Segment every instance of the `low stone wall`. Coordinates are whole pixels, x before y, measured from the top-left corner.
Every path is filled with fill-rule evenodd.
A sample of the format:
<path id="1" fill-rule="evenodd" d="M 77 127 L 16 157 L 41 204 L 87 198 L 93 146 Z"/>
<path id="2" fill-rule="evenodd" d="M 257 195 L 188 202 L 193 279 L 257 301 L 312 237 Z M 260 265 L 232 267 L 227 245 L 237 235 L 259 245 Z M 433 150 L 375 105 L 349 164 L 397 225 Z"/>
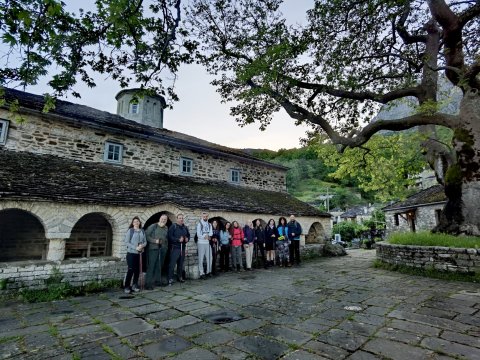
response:
<path id="1" fill-rule="evenodd" d="M 480 273 L 480 249 L 474 249 L 419 246 L 405 245 L 395 245 L 382 242 L 376 243 L 376 255 L 378 259 L 386 263 L 421 268 L 433 268 L 439 270 L 463 273 L 473 272 Z"/>
<path id="2" fill-rule="evenodd" d="M 13 262 L 0 264 L 0 280 L 3 290 L 15 290 L 23 288 L 45 288 L 45 280 L 53 275 L 57 268 L 63 277 L 63 281 L 68 282 L 74 286 L 79 286 L 84 285 L 89 282 L 107 280 L 113 279 L 118 280 L 122 280 L 126 271 L 126 262 L 114 257 L 103 257 L 99 258 L 85 258 L 58 262 L 48 261 L 31 261 Z"/>

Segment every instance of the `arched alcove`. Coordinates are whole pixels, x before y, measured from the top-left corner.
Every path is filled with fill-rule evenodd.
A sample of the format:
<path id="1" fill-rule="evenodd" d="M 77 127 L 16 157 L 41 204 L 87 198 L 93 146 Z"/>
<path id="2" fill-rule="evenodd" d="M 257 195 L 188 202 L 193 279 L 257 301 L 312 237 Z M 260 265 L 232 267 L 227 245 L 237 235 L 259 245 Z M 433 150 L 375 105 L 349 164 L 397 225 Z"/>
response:
<path id="1" fill-rule="evenodd" d="M 308 233 L 305 238 L 305 242 L 306 244 L 317 243 L 323 242 L 325 238 L 325 231 L 321 223 L 319 222 L 314 222 L 310 227 Z"/>
<path id="2" fill-rule="evenodd" d="M 91 213 L 85 215 L 79 219 L 73 228 L 69 239 L 67 239 L 65 249 L 65 258 L 91 257 L 106 256 L 112 256 L 112 226 L 103 213 Z"/>
<path id="3" fill-rule="evenodd" d="M 151 224 L 158 223 L 161 216 L 161 215 L 165 214 L 168 218 L 167 222 L 167 226 L 170 227 L 170 225 L 176 221 L 176 217 L 173 213 L 166 211 L 160 211 L 151 216 L 150 217 L 143 225 L 143 229 L 147 229 Z"/>
<path id="4" fill-rule="evenodd" d="M 48 240 L 46 239 L 44 227 L 37 217 L 27 211 L 16 209 L 7 209 L 0 212 L 0 261 L 5 262 L 9 261 L 38 260 L 45 259 L 48 247 Z"/>
<path id="5" fill-rule="evenodd" d="M 219 224 L 221 230 L 225 229 L 225 224 L 229 221 L 225 219 L 225 218 L 217 216 L 218 217 L 213 217 L 209 219 L 210 224 L 211 222 L 212 224 L 215 219 Z"/>

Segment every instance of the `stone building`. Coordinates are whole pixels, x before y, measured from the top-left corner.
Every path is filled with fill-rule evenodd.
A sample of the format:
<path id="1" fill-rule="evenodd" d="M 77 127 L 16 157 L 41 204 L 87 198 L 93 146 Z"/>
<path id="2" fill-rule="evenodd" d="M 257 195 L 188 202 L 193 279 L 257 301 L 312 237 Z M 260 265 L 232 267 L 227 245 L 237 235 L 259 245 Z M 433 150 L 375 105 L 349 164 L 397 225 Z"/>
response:
<path id="1" fill-rule="evenodd" d="M 442 185 L 436 185 L 419 192 L 405 199 L 407 200 L 396 202 L 382 209 L 385 213 L 387 233 L 398 232 L 404 232 L 427 231 L 432 230 L 439 222 L 439 218 L 447 200 Z"/>
<path id="2" fill-rule="evenodd" d="M 134 97 L 135 90 L 125 90 L 117 94 L 117 115 L 69 102 L 57 100 L 54 108 L 47 113 L 42 112 L 44 101 L 42 96 L 5 88 L 5 102 L 18 101 L 20 121 L 12 121 L 6 105 L 0 109 L 0 279 L 6 287 L 41 286 L 55 268 L 59 269 L 67 280 L 74 284 L 110 278 L 122 278 L 126 268 L 124 236 L 133 216 L 138 215 L 146 226 L 158 220 L 161 214 L 167 214 L 170 222 L 174 222 L 176 214 L 183 213 L 193 239 L 194 228 L 203 211 L 208 210 L 211 218 L 216 218 L 223 222 L 236 220 L 243 224 L 250 220 L 260 219 L 264 225 L 270 219 L 295 213 L 303 228 L 303 241 L 331 235 L 330 214 L 321 212 L 287 194 L 285 182 L 287 168 L 257 159 L 239 150 L 217 145 L 191 136 L 163 128 L 164 98 L 157 96 Z M 190 277 L 197 278 L 196 244 L 191 240 L 187 252 L 187 271 Z"/>

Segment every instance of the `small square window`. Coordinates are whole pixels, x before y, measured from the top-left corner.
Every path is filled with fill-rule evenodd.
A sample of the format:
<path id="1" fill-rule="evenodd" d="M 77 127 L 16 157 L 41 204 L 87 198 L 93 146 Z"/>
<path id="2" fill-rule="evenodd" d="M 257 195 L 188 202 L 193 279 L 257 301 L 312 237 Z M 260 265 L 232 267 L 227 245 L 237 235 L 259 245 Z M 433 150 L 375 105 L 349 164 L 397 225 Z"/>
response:
<path id="1" fill-rule="evenodd" d="M 193 173 L 193 160 L 185 158 L 181 158 L 180 161 L 180 172 L 181 174 L 192 175 Z"/>
<path id="2" fill-rule="evenodd" d="M 105 145 L 104 158 L 105 162 L 122 164 L 123 145 L 114 143 L 107 142 Z"/>
<path id="3" fill-rule="evenodd" d="M 131 104 L 130 102 L 130 113 L 133 114 L 138 114 L 139 112 L 139 104 L 137 103 L 132 102 Z"/>
<path id="4" fill-rule="evenodd" d="M 240 172 L 239 170 L 231 169 L 230 172 L 230 182 L 235 183 L 240 183 Z"/>
<path id="5" fill-rule="evenodd" d="M 6 120 L 0 119 L 0 145 L 4 145 L 6 143 L 8 130 L 9 122 L 10 121 Z"/>

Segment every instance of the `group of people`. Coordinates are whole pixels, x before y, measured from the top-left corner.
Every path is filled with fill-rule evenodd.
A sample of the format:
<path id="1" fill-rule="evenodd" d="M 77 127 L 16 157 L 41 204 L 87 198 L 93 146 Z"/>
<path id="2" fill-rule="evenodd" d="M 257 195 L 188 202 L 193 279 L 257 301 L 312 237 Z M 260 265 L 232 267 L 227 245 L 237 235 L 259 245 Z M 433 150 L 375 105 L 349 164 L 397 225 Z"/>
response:
<path id="1" fill-rule="evenodd" d="M 263 227 L 260 220 L 251 221 L 242 228 L 237 221 L 227 222 L 223 225 L 217 220 L 209 221 L 208 213 L 204 212 L 201 219 L 196 226 L 194 239 L 197 244 L 198 258 L 198 269 L 201 280 L 217 274 L 217 261 L 222 272 L 247 270 L 251 272 L 254 255 L 261 260 L 264 268 L 276 265 L 281 266 L 300 265 L 300 236 L 302 232 L 301 225 L 296 221 L 295 216 L 291 215 L 289 221 L 284 217 L 280 217 L 277 225 L 274 219 L 270 219 L 267 225 Z M 147 264 L 145 287 L 149 291 L 156 285 L 161 283 L 162 270 L 168 253 L 169 257 L 167 276 L 169 287 L 174 283 L 174 271 L 176 266 L 176 277 L 178 282 L 185 282 L 184 260 L 186 256 L 187 244 L 190 240 L 190 233 L 188 228 L 184 223 L 184 214 L 178 214 L 174 224 L 167 226 L 168 217 L 163 213 L 157 223 L 152 224 L 144 230 L 139 217 L 134 217 L 125 236 L 125 241 L 127 245 L 127 273 L 125 277 L 124 289 L 125 293 L 136 292 L 140 291 L 139 282 L 139 276 Z M 246 254 L 244 267 L 242 252 Z"/>

